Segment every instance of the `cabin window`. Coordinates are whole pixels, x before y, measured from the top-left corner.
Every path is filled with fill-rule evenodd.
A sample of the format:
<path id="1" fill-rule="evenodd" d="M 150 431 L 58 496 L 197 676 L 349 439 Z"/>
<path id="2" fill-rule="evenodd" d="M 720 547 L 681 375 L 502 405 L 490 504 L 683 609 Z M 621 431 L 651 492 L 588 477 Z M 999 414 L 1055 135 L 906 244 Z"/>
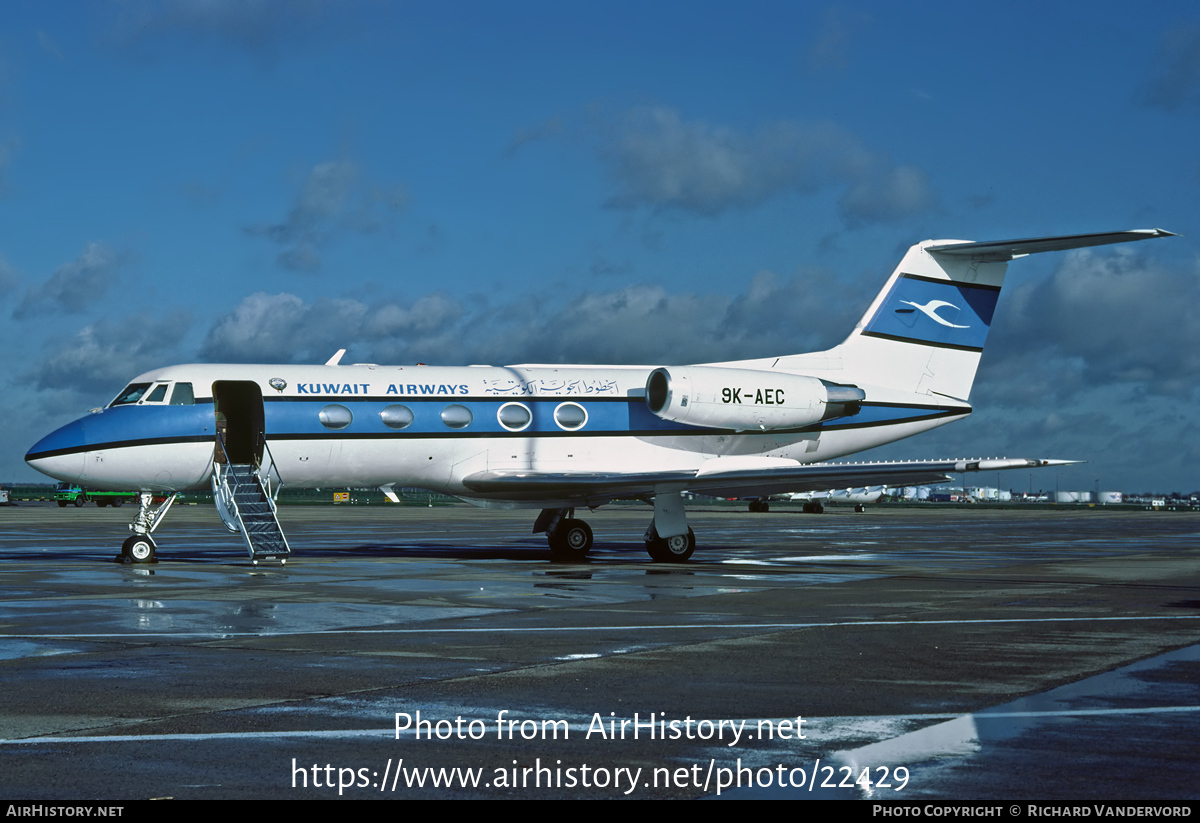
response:
<path id="1" fill-rule="evenodd" d="M 346 407 L 339 404 L 331 404 L 324 407 L 319 413 L 320 422 L 327 428 L 337 430 L 343 429 L 350 425 L 353 419 L 352 412 Z"/>
<path id="2" fill-rule="evenodd" d="M 389 405 L 380 412 L 380 416 L 384 424 L 390 428 L 395 429 L 403 429 L 409 426 L 413 422 L 414 418 L 413 412 L 407 407 L 402 405 Z"/>
<path id="3" fill-rule="evenodd" d="M 159 403 L 164 402 L 169 384 L 165 383 L 159 383 L 150 393 L 143 402 L 148 403 Z"/>
<path id="4" fill-rule="evenodd" d="M 498 420 L 503 427 L 511 431 L 521 431 L 529 426 L 532 418 L 531 412 L 525 405 L 518 403 L 506 403 L 500 407 L 497 414 Z"/>
<path id="5" fill-rule="evenodd" d="M 473 416 L 470 410 L 464 406 L 457 404 L 452 404 L 445 407 L 441 414 L 441 419 L 446 426 L 453 429 L 461 429 L 469 426 L 473 419 Z"/>
<path id="6" fill-rule="evenodd" d="M 136 383 L 128 385 L 110 404 L 110 407 L 137 403 L 150 387 L 152 383 Z"/>
<path id="7" fill-rule="evenodd" d="M 555 410 L 554 417 L 557 424 L 564 430 L 573 431 L 580 429 L 586 424 L 588 417 L 586 410 L 577 403 L 568 402 L 559 405 Z"/>
<path id="8" fill-rule="evenodd" d="M 195 405 L 195 400 L 193 388 L 191 382 L 180 382 L 175 384 L 174 390 L 171 396 L 170 405 Z"/>

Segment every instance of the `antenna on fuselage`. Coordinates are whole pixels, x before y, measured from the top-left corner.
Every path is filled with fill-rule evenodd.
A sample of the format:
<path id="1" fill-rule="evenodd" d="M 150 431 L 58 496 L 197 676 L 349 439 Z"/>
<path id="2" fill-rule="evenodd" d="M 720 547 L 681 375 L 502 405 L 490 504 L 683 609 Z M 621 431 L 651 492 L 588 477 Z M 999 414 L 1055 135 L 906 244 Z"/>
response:
<path id="1" fill-rule="evenodd" d="M 340 364 L 340 361 L 346 352 L 346 349 L 340 349 L 324 364 L 327 366 L 336 366 Z"/>

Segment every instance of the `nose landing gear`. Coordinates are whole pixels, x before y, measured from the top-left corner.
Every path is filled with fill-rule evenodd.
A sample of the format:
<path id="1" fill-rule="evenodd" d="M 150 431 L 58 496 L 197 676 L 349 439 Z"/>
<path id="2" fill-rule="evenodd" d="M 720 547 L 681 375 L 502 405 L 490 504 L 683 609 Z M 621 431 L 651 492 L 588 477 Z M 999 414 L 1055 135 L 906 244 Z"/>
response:
<path id="1" fill-rule="evenodd" d="M 156 544 L 148 535 L 139 535 L 135 534 L 124 541 L 119 559 L 121 562 L 142 563 L 152 563 L 157 562 L 155 555 Z"/>
<path id="2" fill-rule="evenodd" d="M 130 529 L 134 534 L 123 542 L 121 552 L 116 558 L 116 562 L 140 564 L 157 562 L 156 553 L 156 545 L 150 535 L 158 527 L 178 495 L 174 493 L 155 508 L 153 495 L 148 492 L 143 492 L 139 495 L 140 509 L 134 523 L 130 525 Z"/>

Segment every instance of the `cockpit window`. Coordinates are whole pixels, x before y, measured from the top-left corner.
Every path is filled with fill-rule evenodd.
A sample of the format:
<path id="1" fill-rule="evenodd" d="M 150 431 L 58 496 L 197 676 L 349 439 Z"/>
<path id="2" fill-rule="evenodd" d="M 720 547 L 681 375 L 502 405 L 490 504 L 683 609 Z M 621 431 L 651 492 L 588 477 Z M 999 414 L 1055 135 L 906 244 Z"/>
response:
<path id="1" fill-rule="evenodd" d="M 135 383 L 128 386 L 110 403 L 110 407 L 137 403 L 152 384 L 150 383 Z"/>
<path id="2" fill-rule="evenodd" d="M 168 384 L 163 383 L 156 386 L 150 394 L 146 398 L 144 402 L 151 403 L 160 403 L 165 400 Z"/>
<path id="3" fill-rule="evenodd" d="M 171 405 L 194 405 L 195 401 L 193 387 L 190 382 L 178 382 L 175 386 L 170 402 Z"/>

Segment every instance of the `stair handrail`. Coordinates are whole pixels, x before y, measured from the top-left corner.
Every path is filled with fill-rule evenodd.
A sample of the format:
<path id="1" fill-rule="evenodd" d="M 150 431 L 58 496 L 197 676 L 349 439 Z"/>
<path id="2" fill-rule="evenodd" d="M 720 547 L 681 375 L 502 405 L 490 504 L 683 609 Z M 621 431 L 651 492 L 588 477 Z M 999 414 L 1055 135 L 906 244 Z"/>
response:
<path id="1" fill-rule="evenodd" d="M 260 432 L 258 436 L 263 449 L 263 454 L 265 458 L 269 459 L 269 463 L 261 458 L 256 459 L 256 468 L 264 490 L 273 510 L 275 509 L 275 501 L 284 483 L 278 469 L 277 464 L 266 440 L 264 432 Z M 274 484 L 272 480 L 272 474 L 274 478 Z"/>
<path id="2" fill-rule="evenodd" d="M 225 473 L 226 477 L 231 477 L 235 488 L 232 491 L 236 494 L 236 487 L 240 485 L 238 473 L 231 468 L 233 464 L 227 451 L 222 433 L 218 429 L 215 439 L 224 456 L 226 469 Z M 218 479 L 220 479 L 220 463 L 214 460 L 214 469 L 218 475 Z"/>

